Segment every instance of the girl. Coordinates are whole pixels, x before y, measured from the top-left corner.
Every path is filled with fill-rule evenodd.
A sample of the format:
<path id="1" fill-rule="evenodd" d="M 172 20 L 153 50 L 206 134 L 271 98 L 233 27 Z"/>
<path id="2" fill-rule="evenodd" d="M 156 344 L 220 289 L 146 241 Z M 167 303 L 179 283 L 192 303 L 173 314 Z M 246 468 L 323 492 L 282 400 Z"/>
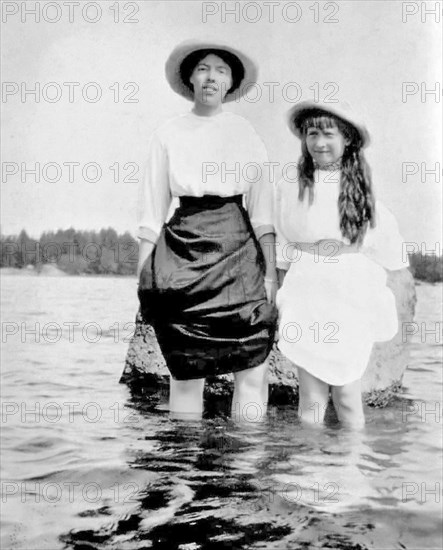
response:
<path id="1" fill-rule="evenodd" d="M 234 371 L 235 383 L 232 411 L 245 420 L 263 419 L 267 400 L 267 356 L 273 343 L 276 312 L 273 302 L 277 288 L 273 218 L 273 189 L 264 169 L 267 157 L 264 145 L 250 124 L 242 117 L 222 110 L 222 104 L 243 95 L 246 83 L 255 82 L 257 73 L 254 63 L 243 53 L 224 45 L 191 41 L 180 44 L 171 54 L 166 64 L 166 77 L 173 90 L 193 103 L 193 110 L 170 121 L 154 132 L 148 150 L 148 161 L 140 201 L 140 223 L 139 296 L 143 318 L 154 327 L 160 347 L 171 374 L 170 395 L 170 412 L 198 416 L 202 414 L 204 381 L 206 376 Z M 172 197 L 179 197 L 180 205 L 170 220 L 165 224 Z"/>
<path id="2" fill-rule="evenodd" d="M 394 216 L 374 197 L 369 168 L 362 153 L 369 140 L 366 128 L 352 115 L 348 105 L 321 106 L 310 102 L 302 102 L 289 112 L 289 128 L 302 142 L 302 155 L 298 165 L 277 186 L 276 201 L 277 255 L 280 281 L 284 281 L 277 295 L 277 304 L 280 313 L 279 348 L 298 367 L 300 396 L 299 415 L 303 421 L 322 423 L 328 402 L 330 388 L 338 418 L 343 424 L 359 427 L 364 424 L 360 382 L 375 341 L 389 340 L 396 334 L 398 322 L 394 296 L 387 286 L 385 268 L 393 270 L 407 267 L 402 258 L 402 241 Z"/>

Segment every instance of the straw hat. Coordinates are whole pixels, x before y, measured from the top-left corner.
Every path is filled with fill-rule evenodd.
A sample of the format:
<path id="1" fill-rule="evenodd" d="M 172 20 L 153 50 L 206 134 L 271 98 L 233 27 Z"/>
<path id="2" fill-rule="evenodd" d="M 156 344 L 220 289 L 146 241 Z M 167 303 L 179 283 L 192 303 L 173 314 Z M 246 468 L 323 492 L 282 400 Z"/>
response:
<path id="1" fill-rule="evenodd" d="M 287 114 L 287 121 L 290 129 L 298 138 L 302 139 L 302 125 L 306 117 L 313 115 L 333 115 L 355 128 L 362 141 L 362 147 L 367 146 L 371 140 L 365 124 L 361 118 L 357 116 L 350 105 L 345 102 L 332 103 L 327 105 L 313 102 L 314 101 L 305 101 L 298 104 L 289 110 Z"/>
<path id="2" fill-rule="evenodd" d="M 175 92 L 189 100 L 193 101 L 194 97 L 193 93 L 185 84 L 182 79 L 180 72 L 180 68 L 186 57 L 197 50 L 208 49 L 216 49 L 223 50 L 237 57 L 243 66 L 244 70 L 244 76 L 238 88 L 225 96 L 224 102 L 228 102 L 233 101 L 246 93 L 248 88 L 247 84 L 252 84 L 256 83 L 258 75 L 258 69 L 256 63 L 249 57 L 240 51 L 220 42 L 197 40 L 193 39 L 181 43 L 174 49 L 167 60 L 165 67 L 165 71 L 166 77 L 171 87 Z"/>

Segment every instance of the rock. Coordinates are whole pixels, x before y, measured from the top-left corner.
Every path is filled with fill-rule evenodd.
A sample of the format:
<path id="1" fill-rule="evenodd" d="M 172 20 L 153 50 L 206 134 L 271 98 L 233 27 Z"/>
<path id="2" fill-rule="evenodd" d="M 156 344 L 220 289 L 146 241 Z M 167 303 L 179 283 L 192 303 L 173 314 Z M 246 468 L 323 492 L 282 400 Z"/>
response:
<path id="1" fill-rule="evenodd" d="M 399 319 L 399 331 L 391 341 L 375 344 L 362 382 L 366 403 L 375 406 L 385 406 L 400 388 L 403 374 L 408 364 L 408 350 L 402 341 L 402 329 L 403 323 L 412 321 L 414 317 L 416 300 L 414 280 L 408 268 L 388 273 L 388 285 L 395 294 Z M 149 394 L 158 398 L 160 392 L 163 396 L 168 392 L 169 375 L 157 342 L 153 329 L 142 321 L 140 314 L 137 314 L 135 332 L 130 342 L 123 373 L 120 382 L 128 384 L 133 392 L 144 395 Z M 296 371 L 274 346 L 269 359 L 270 364 L 269 377 L 269 404 L 274 405 L 296 405 L 298 398 L 298 383 Z M 208 379 L 205 389 L 206 406 L 213 408 L 215 402 L 227 401 L 227 397 L 232 393 L 233 383 L 233 375 L 223 375 L 212 379 Z M 226 408 L 226 402 L 222 407 Z"/>
<path id="2" fill-rule="evenodd" d="M 415 312 L 416 298 L 415 284 L 411 272 L 407 269 L 388 272 L 387 286 L 394 292 L 396 300 L 399 328 L 395 337 L 388 342 L 376 343 L 373 348 L 369 363 L 362 380 L 362 387 L 364 392 L 370 392 L 376 390 L 385 390 L 394 384 L 401 384 L 403 376 L 409 361 L 409 347 L 404 344 L 403 329 L 404 323 L 413 321 Z"/>

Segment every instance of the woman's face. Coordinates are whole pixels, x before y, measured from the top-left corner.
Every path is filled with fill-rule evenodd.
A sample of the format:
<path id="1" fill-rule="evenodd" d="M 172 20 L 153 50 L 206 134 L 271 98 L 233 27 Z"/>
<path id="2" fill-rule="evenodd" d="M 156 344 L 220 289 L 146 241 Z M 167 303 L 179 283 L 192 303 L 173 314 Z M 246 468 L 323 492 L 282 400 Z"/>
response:
<path id="1" fill-rule="evenodd" d="M 345 148 L 351 141 L 344 136 L 335 123 L 329 127 L 320 128 L 314 127 L 308 127 L 306 133 L 306 144 L 308 151 L 312 157 L 320 167 L 332 163 L 337 162 L 343 155 Z"/>
<path id="2" fill-rule="evenodd" d="M 190 80 L 194 88 L 194 100 L 205 105 L 210 105 L 217 106 L 221 105 L 226 94 L 232 85 L 232 74 L 230 66 L 219 57 L 214 54 L 209 54 L 197 64 L 192 73 Z"/>

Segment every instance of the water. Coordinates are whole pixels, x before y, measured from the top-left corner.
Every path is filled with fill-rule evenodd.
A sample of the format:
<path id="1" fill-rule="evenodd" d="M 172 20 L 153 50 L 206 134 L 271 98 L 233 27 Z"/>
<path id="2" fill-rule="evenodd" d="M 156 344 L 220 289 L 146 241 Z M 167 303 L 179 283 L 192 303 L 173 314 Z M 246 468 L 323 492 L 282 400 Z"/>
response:
<path id="1" fill-rule="evenodd" d="M 334 427 L 312 431 L 301 427 L 291 408 L 271 409 L 266 424 L 239 427 L 220 417 L 190 424 L 169 419 L 165 405 L 154 407 L 133 397 L 126 386 L 118 384 L 137 306 L 135 279 L 71 277 L 55 278 L 17 276 L 2 277 L 3 343 L 2 416 L 2 549 L 178 549 L 185 550 L 234 548 L 263 549 L 333 548 L 416 549 L 441 548 L 441 346 L 431 334 L 421 343 L 422 326 L 411 342 L 412 361 L 403 381 L 407 388 L 401 401 L 385 409 L 366 409 L 367 427 L 359 436 Z M 416 321 L 431 329 L 440 318 L 441 286 L 419 285 Z"/>

